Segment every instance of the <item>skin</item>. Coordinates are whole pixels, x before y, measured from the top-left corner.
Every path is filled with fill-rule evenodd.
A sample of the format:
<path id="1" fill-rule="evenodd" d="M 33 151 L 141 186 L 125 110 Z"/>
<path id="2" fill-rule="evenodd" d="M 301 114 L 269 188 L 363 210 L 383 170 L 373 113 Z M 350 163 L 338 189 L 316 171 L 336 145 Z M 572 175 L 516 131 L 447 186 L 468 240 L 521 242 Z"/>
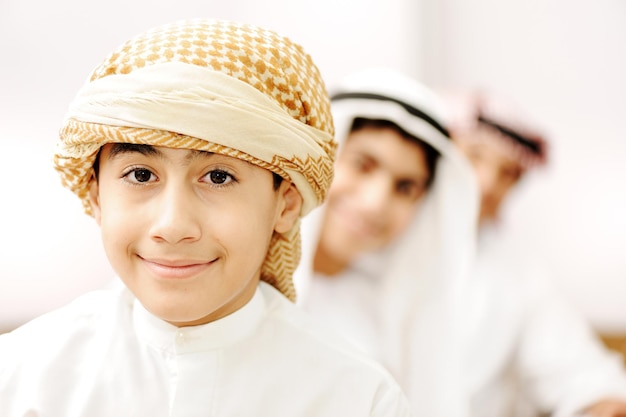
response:
<path id="1" fill-rule="evenodd" d="M 595 417 L 626 417 L 626 403 L 624 400 L 616 399 L 605 399 L 595 404 L 587 409 L 586 412 L 589 415 Z"/>
<path id="2" fill-rule="evenodd" d="M 501 206 L 507 195 L 522 178 L 524 171 L 521 165 L 504 152 L 493 141 L 487 140 L 477 141 L 465 136 L 456 135 L 453 139 L 463 153 L 467 156 L 477 175 L 482 195 L 480 218 L 481 223 L 496 219 Z M 600 401 L 585 409 L 583 415 L 595 417 L 626 417 L 626 401 L 619 399 L 608 398 Z M 483 132 L 464 132 L 463 135 L 469 135 L 474 134 L 479 135 L 490 134 Z"/>
<path id="3" fill-rule="evenodd" d="M 479 219 L 481 223 L 497 219 L 501 207 L 506 197 L 523 176 L 524 168 L 514 159 L 505 153 L 491 140 L 472 137 L 478 135 L 491 135 L 491 133 L 478 130 L 473 132 L 463 132 L 456 135 L 454 140 L 458 147 L 468 158 L 477 176 L 481 193 L 481 203 Z M 495 142 L 503 139 L 495 138 Z"/>
<path id="4" fill-rule="evenodd" d="M 101 229 L 104 248 L 115 271 L 148 311 L 164 320 L 179 327 L 208 323 L 236 311 L 252 298 L 260 277 L 260 269 L 274 232 L 283 233 L 290 230 L 299 216 L 302 200 L 294 185 L 285 180 L 275 191 L 271 172 L 235 158 L 205 152 L 140 145 L 123 148 L 110 144 L 101 149 L 98 179 L 90 184 L 90 198 L 95 218 Z"/>
<path id="5" fill-rule="evenodd" d="M 335 176 L 329 192 L 319 242 L 314 261 L 314 269 L 318 272 L 330 276 L 340 273 L 360 254 L 381 249 L 395 239 L 405 229 L 415 213 L 416 207 L 424 194 L 430 173 L 427 167 L 424 151 L 416 144 L 404 138 L 392 128 L 367 128 L 350 133 L 335 163 Z"/>

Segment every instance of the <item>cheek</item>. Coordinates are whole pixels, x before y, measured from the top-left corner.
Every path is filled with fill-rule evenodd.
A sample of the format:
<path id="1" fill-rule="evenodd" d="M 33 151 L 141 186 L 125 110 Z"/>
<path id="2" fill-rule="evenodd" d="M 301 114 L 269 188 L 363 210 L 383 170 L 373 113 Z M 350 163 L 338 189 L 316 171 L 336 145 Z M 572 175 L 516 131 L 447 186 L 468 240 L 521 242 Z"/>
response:
<path id="1" fill-rule="evenodd" d="M 503 200 L 510 190 L 512 186 L 512 184 L 508 182 L 500 184 L 496 187 L 495 188 L 494 193 L 494 197 L 499 201 Z"/>
<path id="2" fill-rule="evenodd" d="M 494 196 L 498 191 L 499 186 L 498 182 L 498 178 L 496 174 L 490 168 L 486 167 L 478 167 L 477 170 L 477 177 L 480 190 L 483 195 Z"/>
<path id="3" fill-rule="evenodd" d="M 354 170 L 344 167 L 338 165 L 336 168 L 332 183 L 328 193 L 328 199 L 339 197 L 351 194 L 358 190 L 361 183 L 363 183 L 364 179 L 362 175 L 358 175 Z"/>
<path id="4" fill-rule="evenodd" d="M 388 240 L 391 241 L 395 239 L 406 230 L 416 213 L 418 203 L 398 202 L 390 204 L 391 214 L 390 218 L 392 219 L 390 223 L 388 234 Z"/>
<path id="5" fill-rule="evenodd" d="M 270 204 L 256 201 L 244 203 L 233 207 L 228 211 L 228 215 L 217 219 L 213 219 L 205 230 L 210 228 L 215 235 L 232 249 L 251 256 L 264 258 L 269 242 L 273 233 L 274 225 L 278 209 Z M 254 210 L 239 210 L 250 206 Z"/>
<path id="6" fill-rule="evenodd" d="M 105 249 L 110 256 L 114 256 L 115 252 L 121 249 L 125 251 L 133 241 L 139 239 L 142 234 L 141 232 L 146 230 L 146 223 L 149 217 L 142 209 L 138 207 L 121 204 L 122 199 L 117 198 L 109 193 L 102 193 L 100 197 L 100 226 L 102 234 L 102 239 Z"/>
<path id="7" fill-rule="evenodd" d="M 103 229 L 119 229 L 120 231 L 124 231 L 126 227 L 132 227 L 138 224 L 141 220 L 145 218 L 145 215 L 137 215 L 137 213 L 141 213 L 141 209 L 120 203 L 124 200 L 106 193 L 105 193 L 101 194 L 100 203 L 101 213 L 100 211 L 101 220 L 101 226 Z"/>
<path id="8" fill-rule="evenodd" d="M 137 241 L 140 234 L 138 231 L 142 228 L 137 221 L 133 221 L 127 216 L 122 215 L 117 211 L 102 210 L 101 224 L 102 240 L 105 251 L 113 263 L 121 253 L 126 253 L 127 249 L 131 246 L 133 241 Z"/>

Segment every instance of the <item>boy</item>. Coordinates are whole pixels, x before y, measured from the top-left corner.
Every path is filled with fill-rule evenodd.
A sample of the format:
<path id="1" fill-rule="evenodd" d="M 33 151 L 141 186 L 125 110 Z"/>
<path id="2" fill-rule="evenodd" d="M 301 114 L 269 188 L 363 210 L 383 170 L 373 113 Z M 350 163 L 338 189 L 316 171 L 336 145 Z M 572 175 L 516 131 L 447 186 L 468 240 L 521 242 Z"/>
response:
<path id="1" fill-rule="evenodd" d="M 537 261 L 528 247 L 521 247 L 507 238 L 507 230 L 500 218 L 506 199 L 529 171 L 546 164 L 548 151 L 545 139 L 527 116 L 509 100 L 489 92 L 456 91 L 442 94 L 448 109 L 450 130 L 453 142 L 467 157 L 473 168 L 481 189 L 481 203 L 477 259 L 472 273 L 471 284 L 465 297 L 466 325 L 470 343 L 466 356 L 469 389 L 472 394 L 472 415 L 483 417 L 507 415 L 542 415 L 569 416 L 579 413 L 599 417 L 616 417 L 626 415 L 626 375 L 618 357 L 607 352 L 582 316 L 570 306 L 550 283 L 550 278 L 537 265 Z"/>
<path id="2" fill-rule="evenodd" d="M 300 305 L 315 316 L 347 335 L 365 351 L 385 365 L 400 384 L 410 400 L 414 415 L 433 416 L 463 416 L 467 410 L 467 399 L 461 376 L 460 316 L 463 312 L 458 310 L 475 239 L 475 223 L 478 205 L 478 192 L 466 160 L 454 148 L 444 127 L 441 104 L 434 94 L 416 81 L 395 71 L 372 69 L 352 74 L 338 85 L 331 101 L 337 136 L 340 142 L 334 178 L 325 206 L 305 221 L 303 232 L 303 260 L 296 274 Z"/>
<path id="3" fill-rule="evenodd" d="M 54 156 L 64 184 L 77 194 L 101 227 L 104 247 L 111 264 L 125 285 L 123 289 L 91 293 L 0 338 L 0 415 L 5 416 L 202 416 L 269 415 L 274 416 L 407 415 L 407 404 L 397 385 L 383 369 L 342 342 L 319 329 L 289 301 L 295 298 L 291 276 L 299 257 L 299 218 L 322 202 L 332 177 L 333 129 L 328 100 L 318 70 L 301 47 L 271 31 L 226 21 L 194 20 L 165 25 L 131 39 L 96 68 L 71 105 Z"/>
<path id="4" fill-rule="evenodd" d="M 534 391 L 544 412 L 556 411 L 560 417 L 584 410 L 595 416 L 619 416 L 623 405 L 618 399 L 624 388 L 622 369 L 588 338 L 588 329 L 580 325 L 558 299 L 536 298 L 535 286 L 512 285 L 520 268 L 512 267 L 481 277 L 472 274 L 482 261 L 473 252 L 478 217 L 488 217 L 489 210 L 478 211 L 478 191 L 471 168 L 456 151 L 445 130 L 437 127 L 445 120 L 456 140 L 459 133 L 454 114 L 423 87 L 402 75 L 386 71 L 364 71 L 345 80 L 331 100 L 338 139 L 343 139 L 336 162 L 335 176 L 324 210 L 307 219 L 303 261 L 297 273 L 301 306 L 351 337 L 355 343 L 386 365 L 406 392 L 416 415 L 469 416 L 479 417 L 525 415 L 510 398 L 520 386 L 509 385 L 508 372 L 518 366 L 526 367 L 525 389 Z M 526 164 L 541 162 L 518 146 L 511 148 Z M 440 154 L 433 170 L 426 142 Z M 566 347 L 558 342 L 567 339 Z"/>

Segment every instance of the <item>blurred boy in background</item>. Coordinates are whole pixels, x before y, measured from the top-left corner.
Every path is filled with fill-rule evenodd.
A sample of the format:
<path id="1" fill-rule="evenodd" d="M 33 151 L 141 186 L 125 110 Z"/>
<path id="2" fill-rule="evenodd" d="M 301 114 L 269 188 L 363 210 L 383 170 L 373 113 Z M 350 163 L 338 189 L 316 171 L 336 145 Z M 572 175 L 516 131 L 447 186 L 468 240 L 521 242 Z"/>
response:
<path id="1" fill-rule="evenodd" d="M 465 301 L 466 330 L 469 341 L 465 362 L 468 366 L 466 373 L 472 398 L 472 414 L 481 417 L 512 415 L 554 414 L 559 417 L 583 413 L 593 416 L 626 416 L 626 377 L 619 358 L 605 349 L 581 315 L 570 306 L 550 283 L 550 279 L 532 257 L 532 251 L 508 239 L 506 226 L 499 221 L 506 199 L 529 171 L 547 163 L 547 146 L 543 136 L 512 101 L 492 94 L 463 91 L 442 93 L 449 115 L 448 125 L 453 141 L 467 157 L 474 169 L 481 193 L 477 258 Z"/>
<path id="2" fill-rule="evenodd" d="M 408 76 L 391 70 L 368 69 L 350 75 L 334 88 L 331 104 L 339 145 L 334 177 L 325 205 L 303 223 L 303 260 L 294 277 L 299 305 L 337 331 L 347 336 L 362 349 L 386 366 L 398 381 L 407 395 L 416 416 L 462 417 L 467 415 L 467 391 L 460 376 L 463 368 L 459 307 L 464 296 L 463 289 L 473 254 L 479 194 L 469 164 L 453 145 L 442 123 L 442 104 L 432 91 Z"/>

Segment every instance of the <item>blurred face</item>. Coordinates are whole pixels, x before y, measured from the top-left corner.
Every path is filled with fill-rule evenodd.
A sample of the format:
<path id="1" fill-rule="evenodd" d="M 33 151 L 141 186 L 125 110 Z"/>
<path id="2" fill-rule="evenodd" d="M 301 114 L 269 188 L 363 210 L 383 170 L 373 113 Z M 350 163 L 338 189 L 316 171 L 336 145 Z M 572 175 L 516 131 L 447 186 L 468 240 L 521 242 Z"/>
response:
<path id="1" fill-rule="evenodd" d="M 315 260 L 315 270 L 330 275 L 340 272 L 360 254 L 381 249 L 395 239 L 406 227 L 415 213 L 417 204 L 424 194 L 429 176 L 424 150 L 416 144 L 404 138 L 394 130 L 389 128 L 373 128 L 369 127 L 351 133 L 337 158 L 335 165 L 335 175 L 328 196 L 319 244 Z"/>
<path id="2" fill-rule="evenodd" d="M 178 326 L 202 324 L 224 317 L 247 303 L 254 293 L 273 232 L 285 232 L 291 228 L 300 211 L 301 197 L 292 184 L 284 180 L 278 190 L 274 190 L 272 175 L 269 171 L 235 158 L 204 152 L 139 145 L 108 144 L 101 149 L 98 181 L 91 184 L 90 195 L 95 217 L 101 228 L 104 247 L 113 268 L 146 309 L 162 319 Z"/>
<path id="3" fill-rule="evenodd" d="M 459 135 L 455 138 L 455 142 L 471 163 L 477 175 L 481 191 L 481 197 L 480 222 L 496 219 L 504 198 L 521 177 L 523 173 L 523 168 L 517 161 L 506 154 L 495 142 L 503 139 L 497 138 L 482 140 L 474 140 L 465 136 L 475 134 L 487 135 L 492 133 L 479 133 L 467 132 Z"/>

